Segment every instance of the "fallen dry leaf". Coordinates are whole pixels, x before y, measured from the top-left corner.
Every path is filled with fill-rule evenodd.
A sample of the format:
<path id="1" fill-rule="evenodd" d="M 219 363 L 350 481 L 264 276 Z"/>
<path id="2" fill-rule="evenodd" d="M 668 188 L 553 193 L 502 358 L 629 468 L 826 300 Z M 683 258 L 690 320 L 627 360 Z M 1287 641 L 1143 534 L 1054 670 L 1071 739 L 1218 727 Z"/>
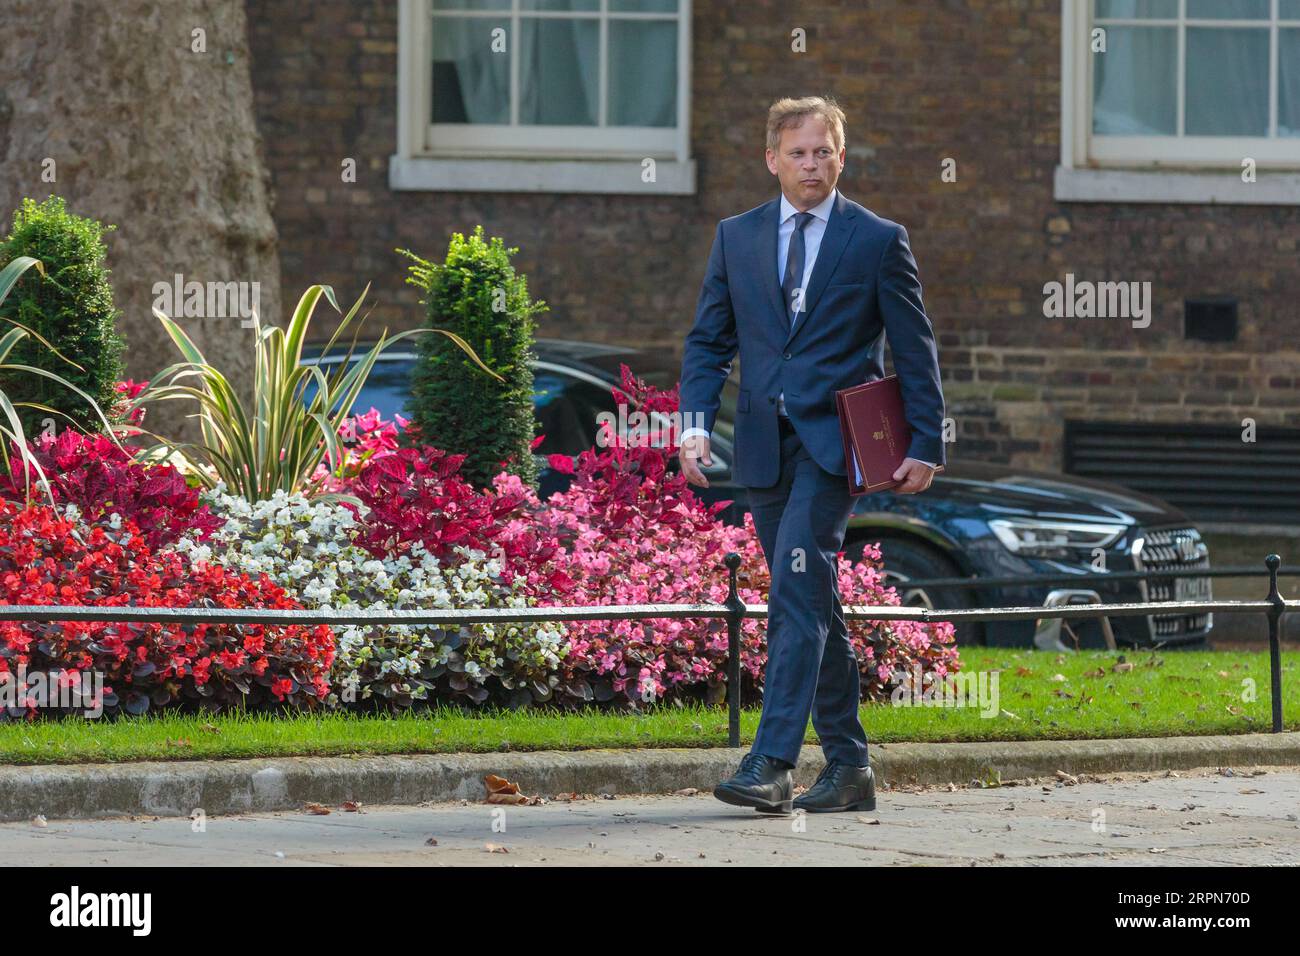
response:
<path id="1" fill-rule="evenodd" d="M 1112 672 L 1117 673 L 1127 672 L 1133 670 L 1135 665 L 1131 662 L 1124 661 L 1115 664 L 1112 668 Z"/>
<path id="2" fill-rule="evenodd" d="M 1078 785 L 1079 781 L 1077 777 L 1062 770 L 1057 770 L 1055 773 L 1056 777 L 1068 786 Z"/>
<path id="3" fill-rule="evenodd" d="M 683 796 L 692 796 L 697 795 L 699 792 L 698 788 L 689 787 L 674 791 L 674 795 Z"/>
<path id="4" fill-rule="evenodd" d="M 485 848 L 486 852 L 493 853 L 510 853 L 508 847 L 492 843 L 486 843 Z"/>
<path id="5" fill-rule="evenodd" d="M 328 807 L 316 802 L 309 802 L 304 805 L 304 811 L 317 815 L 329 815 L 332 811 Z"/>
<path id="6" fill-rule="evenodd" d="M 357 801 L 345 801 L 341 806 L 344 811 L 349 812 L 362 812 L 362 804 Z"/>
<path id="7" fill-rule="evenodd" d="M 520 793 L 518 785 L 494 774 L 487 774 L 484 779 L 488 793 L 485 802 L 492 804 L 525 805 L 535 805 L 540 801 L 537 796 L 528 796 Z"/>

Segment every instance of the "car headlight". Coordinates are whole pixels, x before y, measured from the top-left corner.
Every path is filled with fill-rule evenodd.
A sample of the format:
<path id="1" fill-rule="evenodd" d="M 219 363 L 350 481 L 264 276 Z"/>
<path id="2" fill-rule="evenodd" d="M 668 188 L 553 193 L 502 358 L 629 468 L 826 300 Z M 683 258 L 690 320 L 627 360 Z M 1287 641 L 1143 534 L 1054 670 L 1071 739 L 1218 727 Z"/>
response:
<path id="1" fill-rule="evenodd" d="M 1106 548 L 1120 538 L 1128 528 L 1123 525 L 1047 521 L 1031 519 L 999 519 L 990 520 L 989 526 L 1004 546 L 1014 553 L 1030 556 L 1051 557 L 1069 557 L 1078 552 L 1090 552 L 1098 548 Z"/>

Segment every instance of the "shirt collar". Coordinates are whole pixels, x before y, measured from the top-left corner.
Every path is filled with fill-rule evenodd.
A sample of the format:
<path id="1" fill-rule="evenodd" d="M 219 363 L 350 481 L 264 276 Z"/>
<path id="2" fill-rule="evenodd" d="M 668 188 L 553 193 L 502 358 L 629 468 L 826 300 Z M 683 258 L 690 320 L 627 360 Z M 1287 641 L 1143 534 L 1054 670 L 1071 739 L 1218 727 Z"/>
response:
<path id="1" fill-rule="evenodd" d="M 836 186 L 822 203 L 808 210 L 813 215 L 824 222 L 828 222 L 831 210 L 838 196 L 838 189 Z M 780 199 L 780 217 L 779 222 L 783 223 L 798 212 L 782 193 Z"/>

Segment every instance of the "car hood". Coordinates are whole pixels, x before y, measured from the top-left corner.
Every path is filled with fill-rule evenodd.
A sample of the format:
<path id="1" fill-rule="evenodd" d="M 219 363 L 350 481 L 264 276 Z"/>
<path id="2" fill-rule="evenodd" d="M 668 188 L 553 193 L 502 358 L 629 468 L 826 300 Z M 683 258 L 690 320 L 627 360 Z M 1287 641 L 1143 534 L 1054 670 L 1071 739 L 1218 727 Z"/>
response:
<path id="1" fill-rule="evenodd" d="M 1191 524 L 1184 512 L 1156 498 L 1110 483 L 1093 479 L 976 463 L 961 463 L 949 466 L 935 478 L 929 495 L 983 507 L 986 511 L 1039 517 L 1107 521 L 1156 527 L 1169 524 Z"/>

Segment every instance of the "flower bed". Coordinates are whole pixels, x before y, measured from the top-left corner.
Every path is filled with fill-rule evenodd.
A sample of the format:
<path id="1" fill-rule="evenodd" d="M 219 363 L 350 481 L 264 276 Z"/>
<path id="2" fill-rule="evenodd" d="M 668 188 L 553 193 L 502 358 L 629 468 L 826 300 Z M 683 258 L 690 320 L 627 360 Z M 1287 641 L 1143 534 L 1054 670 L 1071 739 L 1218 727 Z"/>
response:
<path id="1" fill-rule="evenodd" d="M 226 523 L 203 541 L 196 535 L 181 539 L 175 548 L 199 566 L 222 567 L 252 576 L 265 575 L 307 607 L 378 610 L 507 607 L 526 607 L 527 600 L 520 587 L 504 578 L 500 564 L 478 549 L 447 545 L 439 558 L 417 540 L 397 556 L 375 557 L 359 544 L 366 527 L 348 507 L 277 492 L 271 499 L 253 504 L 219 491 L 211 501 Z M 399 625 L 336 627 L 337 652 L 330 703 L 385 702 L 401 707 L 433 699 L 480 704 L 522 690 L 532 699 L 548 699 L 566 643 L 563 628 L 557 625 L 476 625 L 453 628 Z"/>
<path id="2" fill-rule="evenodd" d="M 254 503 L 217 489 L 200 494 L 172 467 L 135 463 L 107 439 L 66 432 L 37 446 L 63 512 L 1 499 L 0 602 L 395 609 L 724 602 L 729 589 L 724 554 L 740 554 L 739 594 L 746 603 L 765 603 L 770 579 L 752 524 L 732 528 L 716 518 L 724 504 L 706 505 L 668 465 L 675 449 L 630 441 L 606 431 L 601 447 L 550 464 L 573 475 L 571 487 L 543 502 L 514 475 L 499 473 L 490 491 L 476 491 L 458 475 L 463 456 L 424 446 L 404 421 L 384 422 L 373 411 L 345 422 L 346 455 L 316 470 L 306 493 L 279 493 Z M 727 627 L 721 618 L 444 627 L 398 625 L 274 629 L 232 626 L 0 625 L 0 674 L 20 661 L 77 671 L 103 669 L 112 688 L 105 702 L 129 714 L 174 704 L 407 708 L 431 702 L 621 706 L 686 699 L 718 702 L 726 693 Z M 950 624 L 849 622 L 860 664 L 864 698 L 881 700 L 916 667 L 941 677 L 960 666 Z M 897 604 L 880 577 L 878 551 L 869 545 L 859 562 L 841 562 L 839 588 L 845 604 Z M 742 665 L 749 694 L 760 688 L 766 661 L 763 622 L 742 623 Z M 678 395 L 644 386 L 625 367 L 621 392 L 647 412 L 675 412 Z M 0 498 L 23 499 L 22 475 L 0 482 Z"/>
<path id="3" fill-rule="evenodd" d="M 90 708 L 139 715 L 152 708 L 186 703 L 220 710 L 239 704 L 253 709 L 281 704 L 305 706 L 322 702 L 328 694 L 328 675 L 336 650 L 329 627 L 198 624 L 32 623 L 0 622 L 0 680 L 11 680 L 21 671 L 61 674 L 64 681 L 80 683 L 92 673 L 103 675 L 103 698 L 86 702 Z M 219 565 L 197 566 L 176 552 L 152 550 L 135 522 L 115 515 L 108 522 L 82 522 L 74 505 L 61 513 L 45 505 L 22 506 L 0 500 L 0 604 L 293 609 L 302 606 L 266 578 L 255 579 Z"/>

